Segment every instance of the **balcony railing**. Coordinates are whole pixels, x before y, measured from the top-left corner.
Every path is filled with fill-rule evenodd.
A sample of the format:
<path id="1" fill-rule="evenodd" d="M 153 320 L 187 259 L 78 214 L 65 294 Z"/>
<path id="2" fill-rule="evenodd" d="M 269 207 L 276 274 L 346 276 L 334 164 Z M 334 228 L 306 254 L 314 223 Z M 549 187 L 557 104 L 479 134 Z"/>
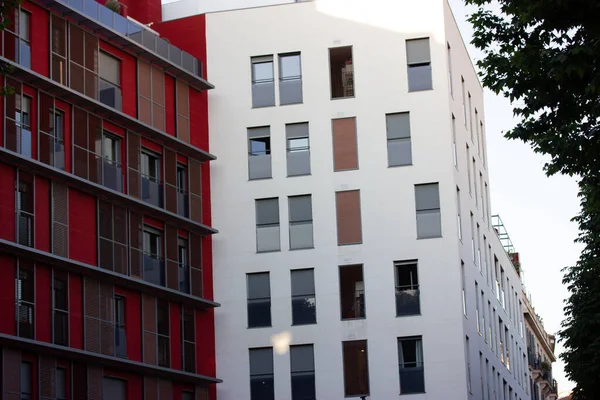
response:
<path id="1" fill-rule="evenodd" d="M 398 316 L 411 315 L 415 315 L 420 314 L 420 299 L 419 301 L 420 294 L 419 289 L 411 286 L 397 286 L 396 289 L 396 310 Z"/>
<path id="2" fill-rule="evenodd" d="M 126 344 L 126 339 L 125 326 L 115 325 L 115 356 L 125 358 L 127 357 Z"/>
<path id="3" fill-rule="evenodd" d="M 161 182 L 153 178 L 143 174 L 141 174 L 142 180 L 142 200 L 157 207 L 163 207 L 163 203 L 162 201 L 163 197 L 162 186 Z"/>
<path id="4" fill-rule="evenodd" d="M 101 182 L 104 186 L 108 188 L 123 193 L 123 174 L 121 166 L 117 163 L 102 157 L 98 159 L 99 164 L 101 164 L 102 178 Z"/>
<path id="5" fill-rule="evenodd" d="M 190 267 L 184 264 L 179 263 L 178 276 L 178 281 L 179 291 L 183 292 L 184 293 L 190 294 L 191 287 L 190 286 Z"/>
<path id="6" fill-rule="evenodd" d="M 61 170 L 65 170 L 65 149 L 63 140 L 59 139 L 52 135 L 39 131 L 39 160 L 48 165 L 52 166 Z"/>
<path id="7" fill-rule="evenodd" d="M 34 217 L 28 213 L 24 211 L 19 211 L 18 218 L 18 243 L 25 246 L 33 247 L 33 231 Z"/>
<path id="8" fill-rule="evenodd" d="M 162 259 L 153 254 L 145 253 L 143 257 L 143 279 L 148 282 L 161 286 L 165 286 L 165 282 L 164 263 Z"/>
<path id="9" fill-rule="evenodd" d="M 189 197 L 187 192 L 180 189 L 177 189 L 177 214 L 185 218 L 189 218 Z"/>

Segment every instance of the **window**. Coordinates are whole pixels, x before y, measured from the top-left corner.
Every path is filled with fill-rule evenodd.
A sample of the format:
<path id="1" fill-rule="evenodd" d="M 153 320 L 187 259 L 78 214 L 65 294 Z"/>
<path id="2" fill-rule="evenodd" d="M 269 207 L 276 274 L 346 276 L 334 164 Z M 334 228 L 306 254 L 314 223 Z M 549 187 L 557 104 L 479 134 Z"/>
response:
<path id="1" fill-rule="evenodd" d="M 471 169 L 469 164 L 470 158 L 470 150 L 468 144 L 466 146 L 466 161 L 467 159 L 466 167 L 468 175 L 469 194 L 472 196 L 472 192 L 473 180 Z"/>
<path id="2" fill-rule="evenodd" d="M 190 294 L 190 270 L 188 258 L 188 244 L 186 239 L 180 237 L 177 239 L 178 243 L 178 281 L 179 291 Z"/>
<path id="3" fill-rule="evenodd" d="M 483 177 L 482 173 L 480 171 L 479 176 L 479 183 L 480 195 L 480 199 L 482 211 L 482 215 L 484 218 L 485 212 L 484 192 Z"/>
<path id="4" fill-rule="evenodd" d="M 17 213 L 17 233 L 18 243 L 25 246 L 32 247 L 34 246 L 34 177 L 20 170 L 18 171 L 17 192 Z"/>
<path id="5" fill-rule="evenodd" d="M 309 129 L 308 123 L 297 123 L 293 124 L 286 124 L 287 156 L 287 176 L 293 176 L 308 175 L 311 173 L 310 162 Z"/>
<path id="6" fill-rule="evenodd" d="M 109 106 L 118 110 L 122 110 L 122 102 L 120 84 L 120 61 L 107 53 L 100 51 L 98 55 L 99 74 L 98 87 L 99 91 L 98 98 L 101 102 Z"/>
<path id="7" fill-rule="evenodd" d="M 351 45 L 344 47 L 329 48 L 330 75 L 331 95 L 331 99 L 350 97 L 355 96 L 354 89 L 353 56 Z"/>
<path id="8" fill-rule="evenodd" d="M 498 335 L 499 345 L 498 347 L 500 355 L 500 359 L 502 363 L 505 363 L 505 349 L 504 334 L 503 323 L 501 318 L 499 318 L 498 323 Z"/>
<path id="9" fill-rule="evenodd" d="M 279 97 L 280 105 L 303 103 L 302 92 L 302 83 L 301 60 L 300 53 L 295 53 L 291 54 L 279 54 Z"/>
<path id="10" fill-rule="evenodd" d="M 493 339 L 493 331 L 492 320 L 493 322 L 492 313 L 492 308 L 491 303 L 488 299 L 488 323 L 487 327 L 488 333 L 488 340 L 490 344 L 490 348 L 494 351 L 495 347 Z"/>
<path id="11" fill-rule="evenodd" d="M 462 240 L 462 224 L 461 209 L 460 194 L 460 190 L 457 186 L 456 190 L 457 206 L 457 220 L 458 234 L 459 240 L 463 241 Z"/>
<path id="12" fill-rule="evenodd" d="M 165 131 L 165 84 L 164 71 L 138 59 L 138 117 L 141 121 L 162 131 Z M 176 79 L 176 101 L 174 106 L 176 109 L 176 129 L 177 137 L 185 142 L 189 142 L 189 133 L 186 137 L 186 131 L 189 127 L 189 116 L 188 107 L 189 97 L 187 85 Z"/>
<path id="13" fill-rule="evenodd" d="M 510 351 L 511 341 L 509 341 L 509 337 L 508 328 L 505 326 L 504 332 L 505 336 L 505 341 L 504 343 L 506 355 L 505 360 L 506 360 L 505 364 L 507 368 L 510 372 L 511 368 L 510 359 Z"/>
<path id="14" fill-rule="evenodd" d="M 67 384 L 67 380 L 66 369 L 58 367 L 60 368 L 56 368 L 56 400 L 67 400 L 67 389 L 66 391 Z"/>
<path id="15" fill-rule="evenodd" d="M 65 20 L 54 14 L 51 17 L 51 48 L 52 52 L 51 57 L 51 78 L 55 81 L 62 85 L 67 85 L 67 24 Z"/>
<path id="16" fill-rule="evenodd" d="M 454 165 L 458 170 L 458 159 L 457 148 L 456 127 L 456 119 L 453 113 L 452 116 L 452 133 L 453 159 Z"/>
<path id="17" fill-rule="evenodd" d="M 470 92 L 468 92 L 468 99 L 469 119 L 469 129 L 471 133 L 471 141 L 474 145 L 475 143 L 474 139 L 473 124 L 473 117 L 472 98 Z"/>
<path id="18" fill-rule="evenodd" d="M 316 323 L 316 301 L 314 281 L 314 269 L 304 269 L 300 270 L 295 270 L 291 271 L 291 284 L 292 306 L 292 325 L 299 325 L 312 324 Z"/>
<path id="19" fill-rule="evenodd" d="M 481 326 L 480 319 L 480 306 L 479 295 L 478 297 L 479 289 L 478 284 L 479 283 L 475 282 L 475 290 L 474 292 L 476 300 L 476 321 L 477 331 L 480 336 L 482 335 L 482 331 L 483 327 Z"/>
<path id="20" fill-rule="evenodd" d="M 271 153 L 270 128 L 268 126 L 264 127 L 248 128 L 249 172 L 249 179 L 259 179 L 270 178 L 272 177 L 271 166 Z"/>
<path id="21" fill-rule="evenodd" d="M 474 140 L 474 144 L 477 149 L 477 154 L 481 155 L 480 145 L 479 128 L 479 113 L 477 109 L 477 108 L 474 109 L 475 117 L 475 123 L 474 121 L 475 126 L 473 128 L 475 137 Z"/>
<path id="22" fill-rule="evenodd" d="M 485 135 L 484 130 L 483 123 L 484 122 L 480 121 L 480 126 L 481 144 L 481 148 L 483 164 L 484 168 L 486 167 L 486 152 Z"/>
<path id="23" fill-rule="evenodd" d="M 463 112 L 464 124 L 466 128 L 468 123 L 467 120 L 467 112 L 466 99 L 466 95 L 465 82 L 464 77 L 461 76 L 461 80 L 462 98 L 462 102 Z"/>
<path id="24" fill-rule="evenodd" d="M 143 233 L 143 279 L 148 282 L 158 285 L 165 286 L 164 267 L 162 256 L 162 232 L 148 226 L 144 226 Z"/>
<path id="25" fill-rule="evenodd" d="M 334 167 L 334 171 L 341 171 L 358 169 L 358 155 L 357 142 L 356 117 L 332 120 L 333 151 Z"/>
<path id="26" fill-rule="evenodd" d="M 440 210 L 439 187 L 439 183 L 434 183 L 428 184 L 415 185 L 416 214 L 417 224 L 417 239 L 423 239 L 441 237 L 442 233 L 441 228 L 441 215 Z"/>
<path id="27" fill-rule="evenodd" d="M 115 334 L 115 355 L 118 357 L 127 358 L 126 328 L 125 330 L 125 299 L 120 296 L 114 296 L 114 312 Z"/>
<path id="28" fill-rule="evenodd" d="M 196 348 L 195 341 L 195 328 L 194 309 L 183 308 L 181 317 L 182 331 L 182 341 L 183 345 L 181 349 L 183 370 L 187 372 L 196 372 L 195 357 Z"/>
<path id="29" fill-rule="evenodd" d="M 94 33 L 88 32 L 74 24 L 69 23 L 69 36 L 68 40 L 69 46 L 69 57 L 70 63 L 69 72 L 69 86 L 75 90 L 85 95 L 94 99 L 98 99 L 99 89 L 98 80 L 99 58 L 99 39 Z"/>
<path id="30" fill-rule="evenodd" d="M 470 215 L 470 219 L 471 237 L 471 241 L 472 259 L 474 264 L 477 264 L 476 250 L 475 241 L 475 232 L 474 223 L 475 225 L 473 213 L 471 211 Z"/>
<path id="31" fill-rule="evenodd" d="M 477 264 L 481 273 L 483 273 L 482 266 L 481 247 L 481 243 L 480 228 L 479 223 L 476 223 L 476 227 L 477 237 L 476 236 L 477 243 Z"/>
<path id="32" fill-rule="evenodd" d="M 186 166 L 178 163 L 176 166 L 176 181 L 177 203 L 177 214 L 183 217 L 187 218 L 189 214 L 188 209 L 189 209 L 188 198 L 187 170 Z"/>
<path id="33" fill-rule="evenodd" d="M 418 337 L 404 337 L 398 338 L 398 356 L 399 364 L 400 386 L 400 394 L 424 393 L 425 391 L 422 339 L 419 335 Z"/>
<path id="34" fill-rule="evenodd" d="M 388 153 L 388 166 L 393 166 L 412 165 L 411 137 L 410 126 L 410 116 L 408 112 L 402 112 L 404 113 L 386 114 L 387 149 Z"/>
<path id="35" fill-rule="evenodd" d="M 303 400 L 316 399 L 315 380 L 314 349 L 312 344 L 306 345 L 296 345 L 290 346 L 291 381 L 292 400 Z"/>
<path id="36" fill-rule="evenodd" d="M 12 15 L 8 17 L 7 25 L 4 34 L 4 51 L 3 55 L 10 60 L 14 61 L 26 68 L 31 68 L 31 54 L 30 31 L 30 23 L 31 15 L 21 8 L 18 6 L 5 11 L 11 12 Z"/>
<path id="37" fill-rule="evenodd" d="M 479 203 L 478 191 L 477 180 L 477 174 L 476 172 L 477 170 L 475 157 L 473 157 L 472 160 L 473 173 L 472 175 L 473 179 L 474 193 L 476 203 L 476 207 L 479 208 L 480 204 Z"/>
<path id="38" fill-rule="evenodd" d="M 337 231 L 338 245 L 343 245 L 358 244 L 362 242 L 362 236 L 360 198 L 360 190 L 353 190 L 351 191 L 346 191 L 336 192 L 336 204 L 337 226 Z"/>
<path id="39" fill-rule="evenodd" d="M 344 377 L 345 397 L 353 396 L 369 395 L 369 370 L 368 365 L 367 340 L 357 340 L 355 341 L 346 341 L 342 342 L 343 346 L 343 361 Z"/>
<path id="40" fill-rule="evenodd" d="M 363 273 L 363 265 L 345 265 L 339 267 L 340 283 L 341 320 L 352 319 L 365 318 L 366 314 L 365 303 L 365 295 Z"/>
<path id="41" fill-rule="evenodd" d="M 32 366 L 30 362 L 22 361 L 20 367 L 20 400 L 28 400 L 33 399 L 32 386 Z"/>
<path id="42" fill-rule="evenodd" d="M 126 389 L 127 385 L 126 381 L 119 379 L 112 378 L 104 376 L 102 388 L 103 400 L 127 400 L 127 393 Z"/>
<path id="43" fill-rule="evenodd" d="M 98 208 L 99 264 L 101 268 L 124 274 L 128 274 L 127 227 L 127 210 L 123 208 L 104 201 L 100 200 L 98 204 Z"/>
<path id="44" fill-rule="evenodd" d="M 33 263 L 18 259 L 18 265 L 16 279 L 17 332 L 17 336 L 32 339 L 34 338 L 34 303 L 35 299 L 34 290 L 34 268 Z"/>
<path id="45" fill-rule="evenodd" d="M 264 56 L 262 57 L 251 57 L 252 75 L 252 107 L 255 108 L 273 106 L 275 105 L 274 78 L 273 56 Z"/>
<path id="46" fill-rule="evenodd" d="M 465 338 L 465 354 L 467 365 L 467 385 L 469 393 L 472 393 L 472 385 L 471 366 L 470 347 L 470 343 L 469 338 L 467 335 Z"/>
<path id="47" fill-rule="evenodd" d="M 451 97 L 453 97 L 454 96 L 453 87 L 452 64 L 452 62 L 451 47 L 449 43 L 447 43 L 447 57 L 448 69 L 449 89 Z"/>
<path id="48" fill-rule="evenodd" d="M 432 89 L 432 74 L 429 38 L 424 38 L 420 39 L 406 40 L 408 72 L 408 88 L 409 92 L 417 91 L 430 90 Z"/>
<path id="49" fill-rule="evenodd" d="M 257 252 L 280 251 L 280 229 L 278 198 L 271 198 L 269 199 L 260 199 L 255 201 L 256 216 Z"/>
<path id="50" fill-rule="evenodd" d="M 247 299 L 248 321 L 248 328 L 267 327 L 271 326 L 271 305 L 270 282 L 270 277 L 268 272 L 256 273 L 247 274 Z"/>
<path id="51" fill-rule="evenodd" d="M 311 195 L 305 195 L 301 196 L 294 196 L 288 197 L 289 203 L 289 214 L 290 222 L 289 233 L 290 249 L 308 249 L 314 247 L 313 238 L 313 228 L 312 205 Z"/>
<path id="52" fill-rule="evenodd" d="M 465 270 L 464 263 L 461 259 L 461 277 L 462 297 L 463 313 L 465 317 L 468 317 L 467 308 L 466 286 L 465 283 Z"/>
<path id="53" fill-rule="evenodd" d="M 142 200 L 157 207 L 162 207 L 162 195 L 161 172 L 161 164 L 159 156 L 153 153 L 146 151 L 142 151 L 141 156 L 142 195 Z"/>
<path id="54" fill-rule="evenodd" d="M 418 278 L 417 265 L 417 261 L 394 262 L 396 283 L 396 315 L 399 316 L 416 315 L 420 314 L 420 295 Z"/>
<path id="55" fill-rule="evenodd" d="M 102 160 L 102 182 L 105 187 L 121 192 L 123 191 L 122 174 L 120 159 L 121 142 L 119 138 L 105 131 L 102 133 L 102 146 L 101 150 Z"/>
<path id="56" fill-rule="evenodd" d="M 251 393 L 250 400 L 275 400 L 274 391 L 273 353 L 273 349 L 269 347 L 267 348 L 254 348 L 249 350 L 250 372 L 250 385 Z"/>
<path id="57" fill-rule="evenodd" d="M 68 344 L 68 314 L 68 275 L 61 271 L 54 271 L 53 288 L 53 343 L 58 345 L 67 346 Z"/>
<path id="58" fill-rule="evenodd" d="M 31 121 L 31 98 L 27 96 L 21 96 L 15 95 L 16 106 L 15 113 L 15 118 L 17 137 L 17 152 L 26 157 L 31 158 L 32 156 L 32 144 Z"/>
<path id="59" fill-rule="evenodd" d="M 481 299 L 481 303 L 480 303 L 482 308 L 481 313 L 481 322 L 480 327 L 481 325 L 481 330 L 480 335 L 482 335 L 485 341 L 487 341 L 486 332 L 486 317 L 485 312 L 486 314 L 485 301 L 485 297 L 483 289 L 480 293 Z"/>
<path id="60" fill-rule="evenodd" d="M 43 92 L 39 92 L 39 125 L 38 148 L 38 158 L 41 162 L 59 169 L 64 170 L 65 166 L 64 129 L 64 113 L 55 107 L 55 98 Z"/>
<path id="61" fill-rule="evenodd" d="M 169 303 L 166 301 L 158 299 L 157 302 L 157 328 L 158 350 L 158 365 L 164 367 L 170 367 L 170 341 L 169 334 L 170 336 L 169 325 Z"/>

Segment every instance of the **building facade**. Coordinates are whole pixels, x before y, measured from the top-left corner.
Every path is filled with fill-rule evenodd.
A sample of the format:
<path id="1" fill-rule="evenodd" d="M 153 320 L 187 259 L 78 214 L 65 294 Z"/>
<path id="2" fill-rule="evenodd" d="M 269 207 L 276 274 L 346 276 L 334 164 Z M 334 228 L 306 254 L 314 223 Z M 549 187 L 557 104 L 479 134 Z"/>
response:
<path id="1" fill-rule="evenodd" d="M 214 308 L 219 305 L 213 301 L 211 225 L 209 161 L 216 158 L 208 152 L 207 90 L 213 87 L 205 79 L 205 45 L 202 37 L 184 51 L 172 44 L 177 37 L 160 36 L 160 3 L 77 0 L 25 0 L 7 16 L 11 20 L 1 35 L 0 61 L 13 68 L 1 85 L 13 93 L 0 98 L 0 223 L 0 390 L 2 399 L 215 399 L 215 385 Z M 144 25 L 155 21 L 154 30 Z"/>
<path id="2" fill-rule="evenodd" d="M 220 158 L 211 163 L 212 218 L 220 233 L 213 240 L 215 299 L 223 306 L 215 310 L 216 360 L 219 400 L 342 399 L 348 397 L 388 400 L 409 393 L 416 399 L 530 399 L 520 275 L 496 234 L 491 215 L 482 90 L 447 3 L 442 0 L 414 2 L 318 0 L 313 2 L 220 2 L 220 8 L 210 2 L 182 2 L 165 5 L 172 23 L 191 34 L 195 24 L 206 28 L 207 68 L 215 88 L 209 94 L 209 126 L 211 148 Z"/>

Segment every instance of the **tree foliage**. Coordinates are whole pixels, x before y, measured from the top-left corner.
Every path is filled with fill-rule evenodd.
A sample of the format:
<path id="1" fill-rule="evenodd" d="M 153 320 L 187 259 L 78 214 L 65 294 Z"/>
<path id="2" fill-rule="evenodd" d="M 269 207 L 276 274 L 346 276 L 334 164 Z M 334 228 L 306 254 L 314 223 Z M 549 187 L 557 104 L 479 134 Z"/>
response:
<path id="1" fill-rule="evenodd" d="M 15 17 L 14 11 L 18 6 L 21 2 L 21 0 L 0 0 L 0 33 L 7 28 Z M 0 60 L 0 76 L 4 77 L 12 72 L 11 66 L 4 63 Z M 6 87 L 2 86 L 0 89 L 0 96 L 14 93 L 14 89 L 10 87 Z"/>
<path id="2" fill-rule="evenodd" d="M 505 133 L 507 138 L 522 140 L 531 145 L 535 152 L 550 156 L 550 161 L 544 166 L 548 175 L 562 173 L 579 178 L 581 212 L 573 220 L 579 224 L 580 234 L 577 240 L 585 247 L 576 265 L 565 268 L 564 284 L 568 286 L 570 295 L 565 308 L 566 318 L 559 334 L 565 345 L 565 352 L 560 356 L 566 362 L 566 374 L 577 384 L 573 394 L 575 400 L 587 400 L 597 398 L 600 393 L 600 22 L 600 0 L 468 0 L 464 1 L 478 8 L 469 18 L 475 29 L 472 43 L 484 53 L 484 58 L 477 63 L 483 74 L 483 84 L 497 94 L 501 94 L 509 98 L 520 121 L 515 128 Z"/>

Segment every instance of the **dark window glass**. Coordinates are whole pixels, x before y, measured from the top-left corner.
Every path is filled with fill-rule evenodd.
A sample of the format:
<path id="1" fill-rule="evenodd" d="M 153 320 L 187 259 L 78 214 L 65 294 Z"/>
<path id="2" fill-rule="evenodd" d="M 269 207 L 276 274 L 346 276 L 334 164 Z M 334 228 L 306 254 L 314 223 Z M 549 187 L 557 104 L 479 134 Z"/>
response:
<path id="1" fill-rule="evenodd" d="M 365 318 L 365 298 L 363 274 L 363 270 L 362 265 L 346 265 L 344 266 L 340 266 L 340 288 L 341 318 L 344 319 L 348 319 Z"/>
<path id="2" fill-rule="evenodd" d="M 169 321 L 169 303 L 165 301 L 159 300 L 157 302 L 157 323 L 158 345 L 158 366 L 169 367 L 170 365 L 170 354 Z"/>
<path id="3" fill-rule="evenodd" d="M 399 363 L 400 385 L 400 390 L 401 394 L 421 393 L 425 392 L 423 355 L 422 342 L 421 337 L 410 337 L 406 338 L 398 338 L 398 355 Z"/>
<path id="4" fill-rule="evenodd" d="M 343 342 L 343 359 L 345 391 L 345 396 L 357 396 L 369 394 L 369 379 L 368 364 L 367 343 L 364 339 L 357 341 L 347 341 Z"/>
<path id="5" fill-rule="evenodd" d="M 313 344 L 308 345 L 300 345 L 290 346 L 291 377 L 292 395 L 292 400 L 312 400 L 316 399 L 315 380 L 314 353 Z"/>
<path id="6" fill-rule="evenodd" d="M 17 329 L 18 336 L 33 339 L 34 335 L 34 270 L 33 265 L 22 260 L 19 260 L 19 265 L 17 273 L 16 285 Z"/>
<path id="7" fill-rule="evenodd" d="M 417 263 L 415 262 L 395 262 L 396 276 L 396 308 L 397 316 L 412 315 L 420 314 L 420 295 L 418 278 Z"/>
<path id="8" fill-rule="evenodd" d="M 117 357 L 127 357 L 127 352 L 125 318 L 125 299 L 119 296 L 115 296 L 114 299 L 115 308 L 114 306 L 115 338 L 115 353 Z"/>
<path id="9" fill-rule="evenodd" d="M 54 318 L 53 335 L 54 343 L 59 345 L 68 346 L 68 292 L 67 277 L 55 271 L 53 292 L 54 310 Z"/>
<path id="10" fill-rule="evenodd" d="M 350 46 L 345 47 L 329 48 L 330 75 L 331 98 L 336 99 L 334 98 L 354 97 L 354 83 L 353 62 L 352 47 Z"/>
<path id="11" fill-rule="evenodd" d="M 252 328 L 257 327 L 266 327 L 271 326 L 271 308 L 270 283 L 269 272 L 263 273 L 247 274 L 247 287 L 248 327 Z"/>
<path id="12" fill-rule="evenodd" d="M 291 271 L 292 299 L 292 324 L 295 325 L 312 324 L 316 323 L 316 300 L 314 284 L 314 269 L 305 269 L 303 270 L 299 270 Z"/>
<path id="13" fill-rule="evenodd" d="M 251 395 L 250 400 L 275 400 L 274 391 L 273 358 L 273 352 L 272 348 L 257 348 L 249 350 L 250 366 L 250 377 Z"/>
<path id="14" fill-rule="evenodd" d="M 32 365 L 28 362 L 22 361 L 20 368 L 20 400 L 28 400 L 33 399 L 32 388 Z"/>

